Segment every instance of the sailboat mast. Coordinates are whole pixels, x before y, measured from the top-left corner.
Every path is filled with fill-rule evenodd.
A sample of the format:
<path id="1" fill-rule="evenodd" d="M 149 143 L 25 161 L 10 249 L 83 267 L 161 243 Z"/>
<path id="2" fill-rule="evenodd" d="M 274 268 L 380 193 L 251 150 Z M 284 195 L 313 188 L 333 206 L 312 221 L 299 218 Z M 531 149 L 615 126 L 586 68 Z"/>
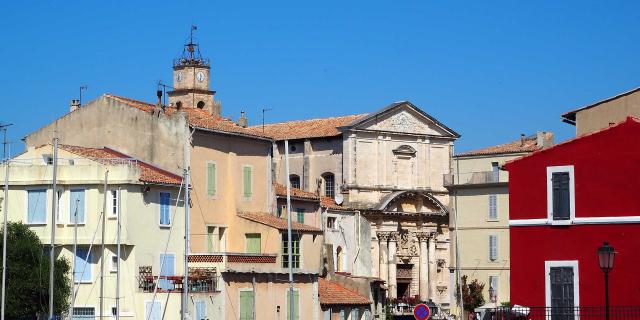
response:
<path id="1" fill-rule="evenodd" d="M 289 288 L 289 297 L 288 302 L 289 308 L 288 312 L 289 316 L 289 319 L 294 319 L 294 296 L 293 273 L 292 246 L 292 231 L 291 208 L 291 201 L 290 196 L 291 190 L 291 185 L 289 177 L 289 151 L 288 140 L 285 140 L 285 160 L 287 188 L 287 233 L 288 237 L 287 240 L 288 246 Z"/>
<path id="2" fill-rule="evenodd" d="M 104 194 L 103 199 L 102 222 L 101 239 L 101 254 L 100 279 L 100 304 L 99 309 L 100 312 L 99 319 L 103 319 L 104 313 L 104 272 L 105 250 L 105 225 L 107 202 L 107 183 L 109 170 L 105 170 L 105 177 L 103 190 Z"/>
<path id="3" fill-rule="evenodd" d="M 5 320 L 5 313 L 6 281 L 6 268 L 7 252 L 6 254 L 7 246 L 7 235 L 8 231 L 7 227 L 8 213 L 8 187 L 9 165 L 9 160 L 5 159 L 5 171 L 4 194 L 4 205 L 3 238 L 3 252 L 2 275 L 2 291 L 0 317 L 1 320 Z"/>
<path id="4" fill-rule="evenodd" d="M 120 188 L 118 188 L 116 196 L 117 215 L 117 245 L 116 254 L 117 258 L 116 265 L 116 320 L 120 320 L 120 263 L 121 229 L 122 210 L 120 210 Z"/>
<path id="5" fill-rule="evenodd" d="M 189 315 L 188 308 L 188 293 L 189 289 L 188 276 L 188 258 L 190 246 L 189 242 L 190 238 L 189 234 L 190 230 L 189 226 L 190 222 L 190 208 L 189 206 L 190 202 L 189 198 L 190 178 L 190 158 L 189 154 L 190 136 L 186 140 L 184 146 L 184 184 L 185 188 L 184 199 L 184 210 L 185 214 L 184 221 L 185 238 L 184 249 L 184 261 L 182 297 L 182 319 L 187 320 Z"/>
<path id="6" fill-rule="evenodd" d="M 53 159 L 52 194 L 52 205 L 51 222 L 50 226 L 51 230 L 50 262 L 49 293 L 49 319 L 54 319 L 54 281 L 55 259 L 55 236 L 58 199 L 57 198 L 57 175 L 58 153 L 58 141 L 57 134 L 54 130 L 53 146 L 54 150 Z"/>
<path id="7" fill-rule="evenodd" d="M 73 251 L 72 274 L 71 286 L 72 290 L 72 297 L 70 306 L 69 315 L 73 316 L 73 309 L 76 298 L 75 275 L 77 271 L 76 269 L 77 245 L 77 233 L 78 229 L 77 216 L 77 211 L 79 207 L 80 200 L 76 198 L 76 204 L 74 212 L 74 221 L 77 223 L 74 223 L 74 232 Z"/>

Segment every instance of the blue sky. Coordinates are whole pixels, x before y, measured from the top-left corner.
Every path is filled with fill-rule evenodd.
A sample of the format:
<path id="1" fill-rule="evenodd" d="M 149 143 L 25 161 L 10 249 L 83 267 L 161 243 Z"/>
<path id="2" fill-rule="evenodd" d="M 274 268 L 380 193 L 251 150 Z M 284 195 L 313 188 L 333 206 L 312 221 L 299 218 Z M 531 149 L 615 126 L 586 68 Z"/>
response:
<path id="1" fill-rule="evenodd" d="M 252 125 L 261 122 L 261 108 L 273 108 L 267 114 L 267 122 L 371 112 L 397 100 L 409 100 L 463 135 L 456 145 L 457 152 L 517 139 L 519 134 L 545 130 L 556 132 L 556 141 L 572 137 L 575 129 L 559 120 L 564 112 L 639 86 L 640 64 L 637 59 L 640 46 L 637 35 L 640 25 L 640 1 L 422 1 L 293 1 L 289 2 L 269 1 L 174 1 L 3 1 L 0 6 L 3 17 L 0 21 L 0 92 L 3 102 L 0 111 L 0 121 L 13 123 L 8 135 L 14 152 L 22 148 L 21 137 L 67 112 L 69 100 L 77 97 L 80 84 L 88 85 L 85 102 L 107 92 L 153 102 L 158 79 L 171 83 L 171 60 L 180 54 L 191 24 L 199 25 L 197 36 L 204 54 L 212 60 L 213 87 L 223 104 L 223 114 L 234 119 L 245 109 Z"/>

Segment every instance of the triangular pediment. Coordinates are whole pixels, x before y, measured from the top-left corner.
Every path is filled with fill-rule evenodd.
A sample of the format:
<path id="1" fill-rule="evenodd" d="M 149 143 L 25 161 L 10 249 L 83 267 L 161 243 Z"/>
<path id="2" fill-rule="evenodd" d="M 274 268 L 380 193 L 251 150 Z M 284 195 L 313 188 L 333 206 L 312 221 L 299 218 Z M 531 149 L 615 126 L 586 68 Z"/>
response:
<path id="1" fill-rule="evenodd" d="M 354 129 L 415 134 L 456 138 L 460 135 L 409 102 L 397 102 L 377 112 L 368 115 L 350 124 L 348 127 Z"/>

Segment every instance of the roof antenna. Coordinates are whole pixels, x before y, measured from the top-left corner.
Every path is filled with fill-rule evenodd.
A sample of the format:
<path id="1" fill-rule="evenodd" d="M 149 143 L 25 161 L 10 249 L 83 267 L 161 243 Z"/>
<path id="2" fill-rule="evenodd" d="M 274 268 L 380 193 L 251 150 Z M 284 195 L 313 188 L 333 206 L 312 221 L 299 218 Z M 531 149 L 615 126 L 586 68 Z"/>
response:
<path id="1" fill-rule="evenodd" d="M 87 85 L 81 85 L 79 88 L 79 106 L 82 106 L 82 92 L 87 90 Z"/>
<path id="2" fill-rule="evenodd" d="M 262 131 L 264 134 L 265 126 L 265 112 L 268 111 L 272 110 L 272 108 L 263 108 L 262 111 Z"/>
<path id="3" fill-rule="evenodd" d="M 3 160 L 7 159 L 6 156 L 6 147 L 9 142 L 7 140 L 7 129 L 8 127 L 14 125 L 12 124 L 0 124 L 0 130 L 4 131 L 3 132 L 3 143 L 2 141 L 3 147 Z"/>

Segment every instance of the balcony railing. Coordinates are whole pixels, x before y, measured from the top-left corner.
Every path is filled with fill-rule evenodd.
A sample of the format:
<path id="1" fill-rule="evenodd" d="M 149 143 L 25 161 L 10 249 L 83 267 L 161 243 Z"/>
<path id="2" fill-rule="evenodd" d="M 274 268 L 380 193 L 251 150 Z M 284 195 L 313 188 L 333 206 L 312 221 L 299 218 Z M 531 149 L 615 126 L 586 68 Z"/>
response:
<path id="1" fill-rule="evenodd" d="M 561 307 L 527 307 L 516 306 L 512 307 L 500 307 L 493 309 L 488 309 L 484 314 L 480 313 L 478 319 L 485 320 L 493 319 L 504 320 L 593 320 L 597 319 L 600 320 L 605 319 L 605 306 L 599 306 Z M 640 306 L 613 306 L 609 308 L 609 320 L 635 319 L 640 319 Z"/>
<path id="2" fill-rule="evenodd" d="M 143 292 L 155 292 L 157 286 L 157 292 L 183 292 L 183 276 L 156 276 L 152 275 L 152 270 L 150 266 L 140 266 L 138 278 L 139 289 Z M 217 273 L 215 268 L 189 268 L 189 292 L 198 293 L 204 293 L 219 292 L 219 279 L 220 275 Z"/>
<path id="3" fill-rule="evenodd" d="M 455 186 L 460 185 L 472 185 L 487 184 L 508 182 L 508 173 L 503 171 L 496 172 L 492 171 L 483 171 L 481 172 L 456 173 L 444 174 L 443 179 L 443 183 L 445 187 Z"/>

